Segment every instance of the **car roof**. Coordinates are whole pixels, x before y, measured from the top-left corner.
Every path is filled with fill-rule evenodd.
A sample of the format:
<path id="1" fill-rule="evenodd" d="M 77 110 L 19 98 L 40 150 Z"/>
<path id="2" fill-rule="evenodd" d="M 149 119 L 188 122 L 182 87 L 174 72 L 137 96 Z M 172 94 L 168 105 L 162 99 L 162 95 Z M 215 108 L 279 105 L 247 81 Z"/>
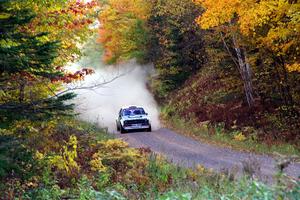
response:
<path id="1" fill-rule="evenodd" d="M 127 109 L 143 109 L 143 107 L 139 106 L 126 106 L 128 107 L 123 107 L 121 108 L 122 110 Z"/>

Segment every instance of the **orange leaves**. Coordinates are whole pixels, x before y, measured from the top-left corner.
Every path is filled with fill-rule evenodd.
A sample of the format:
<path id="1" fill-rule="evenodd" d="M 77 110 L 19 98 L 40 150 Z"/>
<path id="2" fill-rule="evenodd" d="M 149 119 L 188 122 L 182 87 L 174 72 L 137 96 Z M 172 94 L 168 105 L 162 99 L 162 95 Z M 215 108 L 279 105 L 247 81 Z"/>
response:
<path id="1" fill-rule="evenodd" d="M 77 29 L 81 29 L 92 23 L 93 23 L 93 21 L 89 19 L 84 19 L 80 20 L 75 20 L 70 23 L 67 25 L 66 26 L 67 29 L 71 29 L 75 30 Z"/>
<path id="2" fill-rule="evenodd" d="M 69 29 L 73 28 L 77 28 L 78 25 L 87 25 L 91 23 L 92 23 L 92 21 L 89 16 L 93 14 L 97 5 L 96 1 L 93 1 L 86 3 L 82 1 L 76 1 L 72 0 L 74 1 L 70 1 L 65 5 L 56 9 L 51 9 L 47 10 L 43 8 L 37 8 L 36 12 L 37 12 L 38 16 L 29 26 L 38 30 L 39 26 L 46 25 L 51 26 L 47 28 L 69 28 Z"/>
<path id="3" fill-rule="evenodd" d="M 145 20 L 149 17 L 151 5 L 147 1 L 143 0 L 108 0 L 102 7 L 99 17 L 100 26 L 99 29 L 99 36 L 98 40 L 103 46 L 105 50 L 103 58 L 104 62 L 116 62 L 132 58 L 145 48 L 143 45 L 143 38 L 145 35 L 146 28 L 144 24 Z"/>
<path id="4" fill-rule="evenodd" d="M 29 5 L 34 8 L 37 15 L 29 24 L 22 28 L 23 32 L 28 32 L 33 34 L 43 32 L 49 33 L 47 37 L 51 41 L 55 41 L 59 40 L 62 44 L 58 51 L 59 55 L 54 61 L 54 65 L 63 65 L 72 60 L 74 55 L 78 55 L 80 51 L 78 44 L 85 42 L 87 38 L 91 35 L 92 30 L 90 25 L 96 20 L 96 14 L 99 7 L 98 1 L 94 0 L 87 2 L 83 0 L 69 0 L 67 1 L 44 1 L 47 3 L 40 3 L 37 1 L 32 1 Z M 21 3 L 23 1 L 20 1 L 20 6 L 26 6 Z"/>
<path id="5" fill-rule="evenodd" d="M 110 2 L 111 6 L 117 10 L 117 12 L 125 14 L 128 13 L 132 13 L 135 17 L 146 20 L 149 16 L 150 9 L 150 5 L 144 0 L 110 0 Z"/>
<path id="6" fill-rule="evenodd" d="M 67 26 L 67 28 L 72 29 L 79 29 L 84 27 L 94 22 L 93 21 L 87 16 L 92 15 L 93 15 L 95 10 L 94 10 L 98 5 L 99 4 L 95 1 L 93 1 L 86 3 L 82 1 L 78 1 L 70 4 L 69 5 L 66 9 L 61 11 L 61 13 L 64 13 L 70 15 L 74 20 L 70 22 Z"/>
<path id="7" fill-rule="evenodd" d="M 84 79 L 84 77 L 87 75 L 93 74 L 94 72 L 94 70 L 90 68 L 84 68 L 80 70 L 75 72 L 76 73 L 65 73 L 63 77 L 57 77 L 52 79 L 51 82 L 54 83 L 60 81 L 64 83 L 71 83 L 75 81 L 85 80 Z"/>

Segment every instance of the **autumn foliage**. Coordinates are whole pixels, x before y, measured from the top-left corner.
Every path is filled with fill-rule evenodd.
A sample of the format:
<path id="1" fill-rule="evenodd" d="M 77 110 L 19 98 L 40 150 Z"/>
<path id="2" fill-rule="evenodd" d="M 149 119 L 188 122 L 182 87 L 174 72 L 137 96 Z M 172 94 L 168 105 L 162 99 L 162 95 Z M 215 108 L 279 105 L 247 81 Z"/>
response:
<path id="1" fill-rule="evenodd" d="M 284 176 L 281 167 L 278 176 L 278 184 L 271 188 L 253 179 L 236 180 L 230 174 L 213 172 L 198 164 L 195 169 L 181 168 L 171 164 L 160 155 L 153 154 L 149 148 L 130 148 L 126 142 L 114 138 L 96 125 L 77 120 L 72 99 L 76 96 L 66 85 L 82 81 L 95 71 L 86 66 L 74 72 L 68 71 L 68 64 L 77 61 L 82 54 L 82 45 L 98 30 L 98 41 L 104 50 L 103 58 L 106 63 L 113 64 L 135 59 L 140 63 L 151 62 L 156 69 L 147 86 L 153 93 L 160 104 L 164 106 L 162 118 L 173 121 L 196 131 L 198 137 L 203 129 L 207 137 L 229 140 L 242 145 L 247 143 L 254 149 L 261 145 L 268 148 L 275 145 L 288 144 L 287 152 L 299 152 L 300 132 L 300 50 L 300 3 L 296 0 L 93 0 L 34 0 L 26 1 L 0 0 L 0 199 L 172 199 L 244 199 L 299 199 L 299 183 Z"/>
<path id="2" fill-rule="evenodd" d="M 15 117 L 12 113 L 18 110 L 21 118 L 28 117 L 41 116 L 46 113 L 65 113 L 64 108 L 70 109 L 72 106 L 63 105 L 63 101 L 74 97 L 75 95 L 71 93 L 66 93 L 59 97 L 55 94 L 62 91 L 62 83 L 69 83 L 81 80 L 87 75 L 93 73 L 92 69 L 85 68 L 73 73 L 69 72 L 64 66 L 69 62 L 75 61 L 81 54 L 79 45 L 84 42 L 92 31 L 90 26 L 95 20 L 95 13 L 98 5 L 94 0 L 87 3 L 83 1 L 62 1 L 58 2 L 48 1 L 41 3 L 37 1 L 6 1 L 1 4 L 1 35 L 0 39 L 1 53 L 1 58 L 4 62 L 1 63 L 0 98 L 0 109 L 4 114 L 0 116 L 1 120 L 8 121 Z"/>
<path id="3" fill-rule="evenodd" d="M 300 21 L 299 14 L 300 4 L 298 1 L 282 0 L 265 0 L 261 1 L 247 0 L 231 0 L 227 1 L 221 0 L 217 1 L 207 0 L 194 0 L 195 3 L 201 5 L 206 9 L 203 15 L 202 15 L 197 18 L 197 22 L 201 27 L 205 29 L 232 23 L 237 23 L 238 31 L 252 42 L 258 48 L 265 48 L 272 52 L 277 57 L 285 57 L 284 65 L 290 72 L 295 71 L 300 71 L 300 54 L 299 48 L 300 42 L 299 38 L 300 34 Z"/>
<path id="4" fill-rule="evenodd" d="M 61 40 L 61 45 L 59 51 L 59 55 L 56 59 L 54 63 L 61 66 L 67 62 L 73 61 L 81 54 L 77 45 L 81 43 L 86 40 L 91 32 L 90 26 L 95 22 L 95 13 L 99 7 L 97 1 L 91 1 L 86 3 L 83 1 L 70 0 L 72 1 L 63 1 L 54 3 L 50 1 L 43 4 L 34 1 L 30 4 L 26 5 L 33 9 L 37 16 L 27 25 L 23 28 L 25 32 L 26 31 L 32 33 L 47 32 L 51 33 L 46 37 L 50 40 Z M 20 3 L 23 7 L 22 3 Z"/>
<path id="5" fill-rule="evenodd" d="M 99 19 L 100 24 L 99 33 L 99 41 L 103 46 L 105 51 L 103 58 L 105 62 L 113 63 L 135 58 L 141 59 L 145 53 L 146 49 L 146 32 L 145 22 L 149 16 L 149 13 L 151 5 L 143 0 L 110 0 L 102 4 L 102 11 L 100 12 Z"/>
<path id="6" fill-rule="evenodd" d="M 206 121 L 213 123 L 225 123 L 226 128 L 237 125 L 241 128 L 248 126 L 254 127 L 260 130 L 262 141 L 265 135 L 276 140 L 287 140 L 291 141 L 299 137 L 299 118 L 300 114 L 299 83 L 300 79 L 299 72 L 300 47 L 299 32 L 299 1 L 287 0 L 263 0 L 259 1 L 251 0 L 209 0 L 159 1 L 155 0 L 129 1 L 108 1 L 102 5 L 99 17 L 100 22 L 99 35 L 99 41 L 103 46 L 105 51 L 104 60 L 113 63 L 122 61 L 141 56 L 147 61 L 153 62 L 156 70 L 155 76 L 151 79 L 150 88 L 160 102 L 174 108 L 180 116 L 185 119 L 194 118 L 197 122 Z M 130 33 L 136 19 L 142 21 L 143 29 L 147 33 L 142 35 Z M 135 54 L 137 48 L 144 54 Z M 146 45 L 147 51 L 143 50 Z"/>
<path id="7" fill-rule="evenodd" d="M 297 135 L 299 124 L 299 88 L 297 82 L 299 82 L 300 41 L 299 12 L 300 4 L 298 1 L 282 0 L 264 0 L 260 1 L 246 0 L 234 0 L 226 1 L 220 0 L 216 2 L 209 0 L 194 0 L 195 4 L 202 6 L 206 10 L 196 20 L 199 26 L 205 29 L 214 30 L 214 32 L 220 34 L 228 54 L 232 57 L 234 62 L 237 62 L 238 55 L 234 51 L 238 48 L 242 49 L 246 61 L 251 67 L 251 74 L 253 74 L 253 79 L 251 80 L 253 84 L 254 98 L 258 100 L 258 104 L 262 104 L 269 112 L 280 111 L 281 118 L 292 127 L 295 131 L 293 135 Z M 233 41 L 232 46 L 229 41 Z"/>

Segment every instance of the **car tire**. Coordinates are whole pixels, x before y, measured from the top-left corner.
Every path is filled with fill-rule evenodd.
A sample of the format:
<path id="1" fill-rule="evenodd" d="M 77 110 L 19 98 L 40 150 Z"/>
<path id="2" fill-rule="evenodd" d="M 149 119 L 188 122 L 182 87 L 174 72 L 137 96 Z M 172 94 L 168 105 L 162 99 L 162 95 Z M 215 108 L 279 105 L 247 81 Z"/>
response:
<path id="1" fill-rule="evenodd" d="M 126 133 L 126 131 L 121 125 L 120 127 L 120 133 L 122 134 Z"/>
<path id="2" fill-rule="evenodd" d="M 148 132 L 152 132 L 152 130 L 151 126 L 147 129 L 145 130 Z"/>
<path id="3" fill-rule="evenodd" d="M 117 131 L 120 131 L 120 127 L 118 122 L 116 122 Z"/>

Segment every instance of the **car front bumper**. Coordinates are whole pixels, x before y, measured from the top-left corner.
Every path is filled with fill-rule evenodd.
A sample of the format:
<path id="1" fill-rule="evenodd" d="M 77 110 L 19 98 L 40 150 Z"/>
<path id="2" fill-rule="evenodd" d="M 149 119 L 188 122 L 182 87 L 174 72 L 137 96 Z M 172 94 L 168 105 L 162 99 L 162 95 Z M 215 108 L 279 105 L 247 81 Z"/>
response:
<path id="1" fill-rule="evenodd" d="M 124 126 L 123 129 L 127 130 L 131 130 L 144 129 L 148 129 L 152 126 L 148 125 L 135 125 L 133 126 Z"/>

